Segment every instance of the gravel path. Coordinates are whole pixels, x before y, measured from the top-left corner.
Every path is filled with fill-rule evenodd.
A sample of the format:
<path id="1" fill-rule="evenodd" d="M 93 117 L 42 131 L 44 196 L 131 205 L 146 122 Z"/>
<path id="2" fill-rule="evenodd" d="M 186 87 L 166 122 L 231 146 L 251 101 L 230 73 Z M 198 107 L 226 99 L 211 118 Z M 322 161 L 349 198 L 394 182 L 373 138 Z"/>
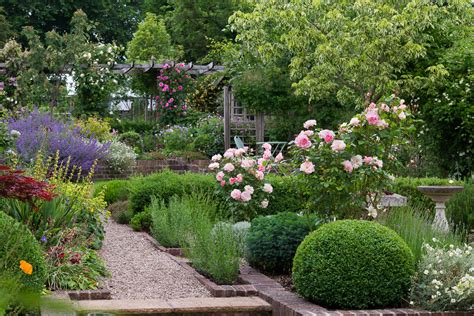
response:
<path id="1" fill-rule="evenodd" d="M 103 246 L 100 252 L 101 257 L 105 260 L 112 277 L 103 282 L 103 288 L 111 290 L 112 299 L 165 299 L 195 297 L 211 297 L 210 293 L 187 271 L 181 267 L 164 253 L 157 250 L 145 236 L 143 232 L 135 232 L 129 227 L 125 225 L 119 225 L 110 218 L 105 227 L 106 232 Z"/>

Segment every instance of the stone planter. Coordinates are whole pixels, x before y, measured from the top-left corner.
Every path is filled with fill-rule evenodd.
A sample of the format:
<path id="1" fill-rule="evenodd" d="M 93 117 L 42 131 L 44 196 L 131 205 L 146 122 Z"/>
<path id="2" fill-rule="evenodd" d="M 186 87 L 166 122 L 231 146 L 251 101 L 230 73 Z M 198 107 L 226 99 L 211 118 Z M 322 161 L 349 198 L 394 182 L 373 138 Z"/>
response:
<path id="1" fill-rule="evenodd" d="M 445 211 L 446 207 L 445 204 L 455 193 L 460 192 L 464 189 L 462 186 L 418 186 L 417 189 L 429 197 L 436 205 L 436 213 L 434 221 L 433 226 L 445 232 L 449 232 L 449 223 L 446 217 Z"/>

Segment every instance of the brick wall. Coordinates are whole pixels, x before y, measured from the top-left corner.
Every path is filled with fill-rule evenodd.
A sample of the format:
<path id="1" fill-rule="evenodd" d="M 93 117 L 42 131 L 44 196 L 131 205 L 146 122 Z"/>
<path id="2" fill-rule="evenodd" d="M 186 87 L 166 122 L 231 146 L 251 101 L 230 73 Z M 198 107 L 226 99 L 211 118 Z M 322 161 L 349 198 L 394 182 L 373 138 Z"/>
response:
<path id="1" fill-rule="evenodd" d="M 136 165 L 131 172 L 125 173 L 119 173 L 109 169 L 104 166 L 97 166 L 94 175 L 95 180 L 124 179 L 134 175 L 145 175 L 158 172 L 167 169 L 178 172 L 184 172 L 188 171 L 200 173 L 204 173 L 208 171 L 209 160 L 193 160 L 189 161 L 185 159 L 177 158 L 172 159 L 158 160 L 137 160 Z"/>

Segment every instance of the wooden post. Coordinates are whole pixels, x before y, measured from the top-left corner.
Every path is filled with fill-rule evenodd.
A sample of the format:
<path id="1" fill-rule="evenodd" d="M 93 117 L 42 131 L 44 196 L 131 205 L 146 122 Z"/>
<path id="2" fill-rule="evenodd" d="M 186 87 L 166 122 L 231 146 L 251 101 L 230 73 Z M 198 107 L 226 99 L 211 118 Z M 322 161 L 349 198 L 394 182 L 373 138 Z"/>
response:
<path id="1" fill-rule="evenodd" d="M 224 86 L 224 140 L 225 148 L 226 150 L 230 148 L 231 146 L 231 134 L 230 136 L 231 128 L 230 130 L 231 120 L 231 88 L 228 86 Z"/>
<path id="2" fill-rule="evenodd" d="M 262 112 L 257 112 L 256 115 L 256 142 L 264 142 L 264 128 L 265 130 L 264 121 L 264 113 Z"/>

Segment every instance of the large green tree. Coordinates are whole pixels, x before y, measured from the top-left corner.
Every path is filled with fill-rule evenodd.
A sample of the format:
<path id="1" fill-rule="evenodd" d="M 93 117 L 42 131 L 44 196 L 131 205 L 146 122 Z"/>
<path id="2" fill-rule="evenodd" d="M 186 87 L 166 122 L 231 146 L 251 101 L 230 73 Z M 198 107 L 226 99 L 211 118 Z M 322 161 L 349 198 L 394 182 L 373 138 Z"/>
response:
<path id="1" fill-rule="evenodd" d="M 335 94 L 340 101 L 356 103 L 363 99 L 366 103 L 378 100 L 382 97 L 399 91 L 407 81 L 412 85 L 414 81 L 407 67 L 426 56 L 436 42 L 449 41 L 449 32 L 454 26 L 468 22 L 472 14 L 470 0 L 354 0 L 331 1 L 327 0 L 257 0 L 254 10 L 249 13 L 238 12 L 231 17 L 232 30 L 238 32 L 237 40 L 247 46 L 249 51 L 265 63 L 272 63 L 284 57 L 290 59 L 289 68 L 294 87 L 297 93 L 309 96 L 312 99 L 320 99 Z M 433 64 L 415 82 L 420 83 L 432 76 L 438 76 L 445 71 L 441 64 Z"/>
<path id="2" fill-rule="evenodd" d="M 197 62 L 208 53 L 208 49 L 211 39 L 216 40 L 221 40 L 232 37 L 231 32 L 224 30 L 228 23 L 228 19 L 239 7 L 241 1 L 235 0 L 169 0 L 169 5 L 174 8 L 170 13 L 168 19 L 168 23 L 173 42 L 184 47 L 184 56 L 187 61 Z"/>
<path id="3" fill-rule="evenodd" d="M 134 30 L 139 20 L 141 0 L 61 0 L 55 1 L 33 0 L 24 1 L 12 0 L 0 0 L 0 6 L 4 7 L 8 19 L 14 30 L 20 30 L 25 26 L 31 26 L 41 34 L 54 30 L 60 34 L 69 31 L 69 23 L 77 9 L 82 9 L 87 15 L 90 20 L 96 22 L 96 34 L 106 42 L 116 41 L 118 43 L 123 45 L 131 39 L 132 34 L 131 30 Z"/>

